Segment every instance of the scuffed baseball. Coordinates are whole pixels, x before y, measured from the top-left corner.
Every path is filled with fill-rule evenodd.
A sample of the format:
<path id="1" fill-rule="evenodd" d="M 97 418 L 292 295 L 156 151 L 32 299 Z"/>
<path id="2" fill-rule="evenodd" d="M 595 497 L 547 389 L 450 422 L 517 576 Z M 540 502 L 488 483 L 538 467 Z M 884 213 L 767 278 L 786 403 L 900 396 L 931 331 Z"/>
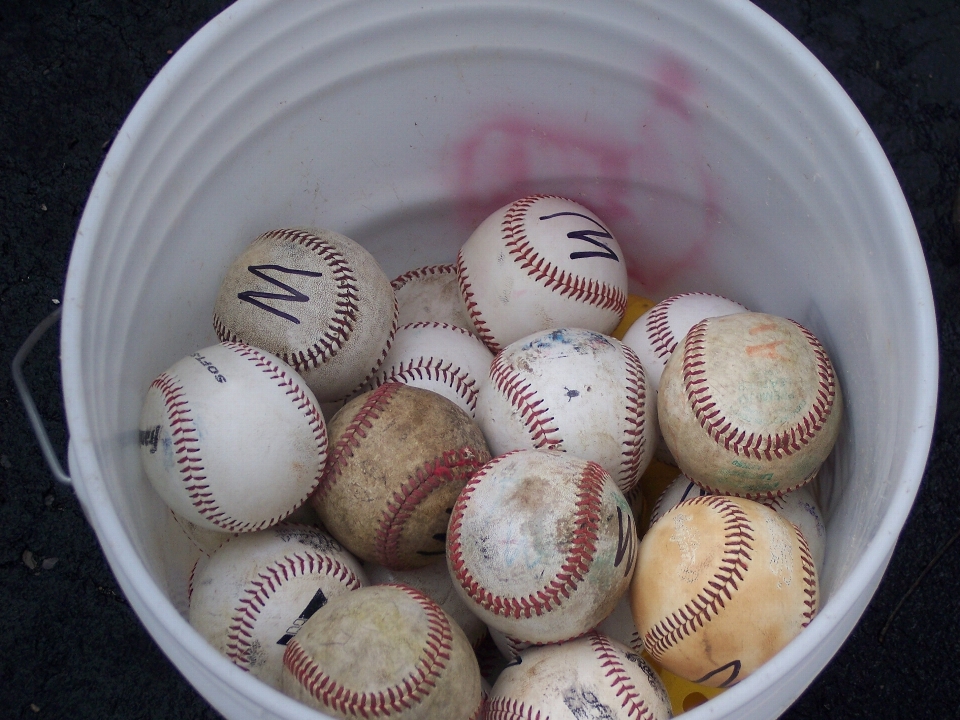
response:
<path id="1" fill-rule="evenodd" d="M 656 396 L 650 392 L 644 369 L 633 351 L 616 339 L 593 331 L 575 328 L 560 328 L 532 334 L 509 345 L 497 354 L 479 388 L 476 417 L 494 456 L 516 449 L 547 449 L 564 451 L 599 464 L 612 475 L 623 492 L 630 492 L 653 458 L 656 439 Z"/>
<path id="2" fill-rule="evenodd" d="M 327 429 L 315 398 L 301 377 L 277 357 L 242 343 L 227 342 L 200 350 L 174 364 L 154 380 L 146 394 L 139 422 L 140 461 L 148 478 L 160 497 L 183 519 L 202 528 L 227 532 L 250 532 L 281 522 L 303 504 L 318 484 L 327 458 Z"/>
<path id="3" fill-rule="evenodd" d="M 773 509 L 799 528 L 806 541 L 819 574 L 824 559 L 826 531 L 822 513 L 813 491 L 812 482 L 780 496 L 757 499 L 763 504 Z M 689 498 L 717 494 L 702 488 L 683 474 L 679 474 L 677 478 L 666 487 L 655 503 L 650 520 L 651 524 L 655 522 L 669 510 L 681 502 Z"/>
<path id="4" fill-rule="evenodd" d="M 549 718 L 553 720 L 579 720 L 583 718 L 602 718 L 606 720 L 664 720 L 672 717 L 670 702 L 662 683 L 651 667 L 638 654 L 602 633 L 594 631 L 579 639 L 555 645 L 528 648 L 521 653 L 518 660 L 504 668 L 491 690 L 487 706 L 487 720 L 510 720 L 522 718 Z"/>
<path id="5" fill-rule="evenodd" d="M 488 625 L 518 640 L 534 643 L 560 642 L 583 634 L 609 615 L 628 588 L 633 570 L 637 541 L 636 528 L 631 508 L 610 475 L 597 464 L 556 450 L 518 450 L 493 459 L 469 480 L 454 504 L 447 535 L 447 561 L 456 588 L 470 608 Z"/>
<path id="6" fill-rule="evenodd" d="M 335 596 L 355 590 L 368 584 L 365 573 L 357 560 L 329 535 L 309 526 L 282 523 L 267 530 L 235 536 L 218 548 L 194 577 L 188 621 L 211 644 L 234 663 L 279 690 L 284 650 L 308 619 Z"/>
<path id="7" fill-rule="evenodd" d="M 594 213 L 576 202 L 555 196 L 535 195 L 517 200 L 492 213 L 475 230 L 458 252 L 457 267 L 461 296 L 476 333 L 495 352 L 529 334 L 556 327 L 579 327 L 608 334 L 618 326 L 626 305 L 627 291 L 627 266 L 616 239 Z"/>
<path id="8" fill-rule="evenodd" d="M 371 382 L 372 387 L 376 387 L 386 382 L 398 382 L 431 390 L 454 402 L 471 416 L 475 417 L 478 389 L 481 382 L 488 374 L 494 356 L 475 335 L 458 326 L 435 322 L 417 322 L 400 326 L 385 360 Z"/>
<path id="9" fill-rule="evenodd" d="M 663 438 L 682 472 L 706 489 L 751 498 L 772 497 L 809 483 L 833 448 L 840 429 L 842 397 L 839 383 L 827 352 L 813 334 L 795 322 L 769 314 L 747 312 L 702 320 L 690 330 L 664 367 L 658 397 L 659 423 Z"/>
<path id="10" fill-rule="evenodd" d="M 443 560 L 449 513 L 458 494 L 473 474 L 491 458 L 480 428 L 465 411 L 446 398 L 431 391 L 390 381 L 349 401 L 332 419 L 329 426 L 331 449 L 325 473 L 310 501 L 327 530 L 364 562 L 374 562 L 396 570 L 412 569 Z"/>
<path id="11" fill-rule="evenodd" d="M 365 563 L 365 569 L 371 584 L 375 585 L 394 584 L 404 584 L 419 590 L 435 601 L 458 625 L 464 632 L 472 647 L 476 648 L 478 644 L 487 634 L 487 626 L 467 606 L 454 589 L 452 580 L 446 563 L 439 562 L 411 570 L 393 570 L 374 563 Z"/>
<path id="12" fill-rule="evenodd" d="M 302 703 L 338 718 L 364 718 L 389 717 L 398 720 L 481 720 L 483 705 L 479 667 L 472 649 L 461 629 L 436 603 L 420 591 L 401 585 L 369 586 L 333 599 L 306 622 L 285 650 L 282 690 Z"/>
<path id="13" fill-rule="evenodd" d="M 736 497 L 706 496 L 688 499 L 675 506 L 649 528 L 640 545 L 637 567 L 631 586 L 631 608 L 648 654 L 671 672 L 690 681 L 714 687 L 728 687 L 744 679 L 783 648 L 809 624 L 819 607 L 818 574 L 802 534 L 795 526 L 773 510 L 757 502 Z"/>
<path id="14" fill-rule="evenodd" d="M 473 333 L 473 325 L 461 299 L 456 268 L 455 264 L 438 264 L 414 269 L 398 276 L 391 281 L 399 307 L 399 325 L 423 322 L 435 322 L 447 324 L 462 328 Z"/>
<path id="15" fill-rule="evenodd" d="M 343 399 L 358 390 L 380 366 L 396 331 L 398 312 L 395 295 L 389 280 L 371 254 L 352 239 L 330 230 L 311 228 L 285 228 L 263 233 L 227 269 L 214 306 L 213 325 L 219 339 L 246 342 L 278 356 L 302 375 L 321 403 Z"/>

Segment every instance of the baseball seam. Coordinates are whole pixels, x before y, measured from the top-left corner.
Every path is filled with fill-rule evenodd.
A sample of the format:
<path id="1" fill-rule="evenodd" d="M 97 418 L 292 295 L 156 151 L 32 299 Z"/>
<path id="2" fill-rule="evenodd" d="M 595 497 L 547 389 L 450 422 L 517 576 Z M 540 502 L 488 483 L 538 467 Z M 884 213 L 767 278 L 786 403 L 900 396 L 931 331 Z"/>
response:
<path id="1" fill-rule="evenodd" d="M 353 449 L 357 447 L 387 406 L 393 396 L 403 385 L 399 383 L 388 382 L 372 391 L 334 444 L 327 461 L 326 469 L 314 496 L 318 501 L 322 501 L 339 478 L 353 454 Z"/>
<path id="2" fill-rule="evenodd" d="M 328 576 L 343 584 L 346 589 L 354 590 L 362 586 L 362 581 L 345 565 L 330 556 L 308 553 L 288 555 L 269 565 L 259 572 L 256 580 L 251 580 L 243 591 L 227 631 L 228 642 L 225 654 L 235 664 L 244 669 L 249 669 L 251 646 L 254 640 L 255 627 L 260 615 L 272 595 L 276 593 L 285 582 L 297 577 L 312 575 Z"/>
<path id="3" fill-rule="evenodd" d="M 349 717 L 362 717 L 367 718 L 386 717 L 413 707 L 423 701 L 435 687 L 452 656 L 452 634 L 450 624 L 437 604 L 415 589 L 401 585 L 391 585 L 404 591 L 420 605 L 427 618 L 428 627 L 422 655 L 416 663 L 416 669 L 394 686 L 375 692 L 360 692 L 346 687 L 326 673 L 302 647 L 295 637 L 290 643 L 284 655 L 284 664 L 300 685 L 324 706 Z"/>
<path id="4" fill-rule="evenodd" d="M 557 291 L 560 295 L 604 309 L 613 311 L 622 316 L 626 306 L 626 294 L 621 290 L 606 283 L 593 279 L 586 279 L 558 268 L 540 255 L 527 239 L 524 217 L 527 210 L 539 200 L 558 197 L 547 195 L 535 195 L 513 202 L 506 212 L 501 227 L 506 248 L 515 262 L 539 283 L 548 289 Z"/>
<path id="5" fill-rule="evenodd" d="M 515 619 L 542 615 L 562 605 L 565 598 L 570 598 L 589 571 L 597 548 L 605 471 L 596 463 L 588 462 L 581 473 L 576 494 L 576 513 L 572 524 L 575 529 L 568 551 L 557 573 L 540 589 L 524 597 L 512 597 L 498 595 L 481 586 L 465 563 L 461 543 L 461 531 L 464 513 L 477 486 L 492 468 L 518 451 L 512 451 L 490 461 L 469 480 L 455 503 L 448 530 L 448 558 L 454 576 L 475 604 L 492 614 Z"/>
<path id="6" fill-rule="evenodd" d="M 471 413 L 475 412 L 478 392 L 476 380 L 465 370 L 452 362 L 433 357 L 425 358 L 421 356 L 393 364 L 385 371 L 382 367 L 373 383 L 378 386 L 386 382 L 398 382 L 411 385 L 419 381 L 432 381 L 448 387 L 456 393 L 470 409 Z"/>
<path id="7" fill-rule="evenodd" d="M 440 488 L 446 485 L 465 482 L 483 463 L 471 447 L 466 446 L 443 452 L 440 456 L 424 462 L 393 495 L 382 515 L 379 525 L 375 533 L 375 548 L 378 563 L 386 567 L 403 567 L 400 544 L 407 522 L 420 504 Z"/>
<path id="8" fill-rule="evenodd" d="M 414 269 L 406 272 L 395 278 L 391 281 L 391 285 L 395 292 L 399 290 L 410 281 L 437 275 L 452 274 L 456 273 L 456 268 L 455 264 L 439 264 Z"/>
<path id="9" fill-rule="evenodd" d="M 620 654 L 603 634 L 595 632 L 590 635 L 590 643 L 597 659 L 616 696 L 620 699 L 622 709 L 627 713 L 627 717 L 633 720 L 655 720 L 652 710 L 646 705 L 640 691 L 631 678 L 621 660 Z"/>
<path id="10" fill-rule="evenodd" d="M 489 700 L 487 704 L 487 720 L 548 720 L 541 715 L 540 711 L 527 705 L 521 701 L 513 698 L 502 696 L 497 696 Z"/>
<path id="11" fill-rule="evenodd" d="M 498 353 L 491 364 L 489 378 L 495 388 L 519 414 L 518 418 L 523 424 L 535 448 L 558 450 L 562 448 L 563 439 L 551 416 L 547 415 L 549 407 L 545 405 L 545 398 L 537 398 L 537 392 L 531 386 L 509 362 L 503 353 Z"/>
<path id="12" fill-rule="evenodd" d="M 627 345 L 619 343 L 625 364 L 625 376 L 623 388 L 626 406 L 626 412 L 624 418 L 622 450 L 620 468 L 616 481 L 622 491 L 627 492 L 637 483 L 647 455 L 646 418 L 645 411 L 647 397 L 644 389 L 646 384 L 645 371 L 637 354 Z"/>
<path id="13" fill-rule="evenodd" d="M 668 317 L 670 308 L 674 302 L 680 298 L 699 293 L 683 293 L 666 299 L 651 309 L 645 324 L 647 336 L 655 355 L 665 362 L 676 349 L 678 341 L 673 332 Z"/>
<path id="14" fill-rule="evenodd" d="M 742 582 L 752 556 L 753 529 L 747 516 L 739 506 L 721 496 L 711 495 L 687 499 L 684 503 L 709 505 L 720 515 L 724 523 L 725 540 L 721 559 L 713 576 L 691 600 L 652 626 L 643 636 L 644 646 L 654 659 L 659 661 L 667 650 L 705 625 L 725 607 L 725 600 L 731 600 L 738 581 Z"/>
<path id="15" fill-rule="evenodd" d="M 714 400 L 706 373 L 705 354 L 707 321 L 703 320 L 694 326 L 686 336 L 682 360 L 682 375 L 685 394 L 695 418 L 712 439 L 725 450 L 750 459 L 769 461 L 789 457 L 810 443 L 823 427 L 832 410 L 836 391 L 835 377 L 827 355 L 815 337 L 799 324 L 793 323 L 800 329 L 815 354 L 819 384 L 816 396 L 809 411 L 792 427 L 775 434 L 747 433 L 727 418 Z"/>
<path id="16" fill-rule="evenodd" d="M 802 580 L 805 586 L 803 592 L 806 597 L 803 603 L 806 609 L 802 614 L 803 620 L 801 627 L 806 628 L 818 611 L 819 601 L 819 584 L 815 565 L 809 545 L 802 532 L 795 524 L 791 523 L 798 538 L 800 547 Z"/>
<path id="17" fill-rule="evenodd" d="M 467 313 L 474 327 L 476 334 L 486 346 L 496 353 L 503 349 L 496 340 L 478 308 L 478 305 L 463 258 L 462 248 L 458 253 L 456 264 L 456 268 L 460 293 Z"/>
<path id="18" fill-rule="evenodd" d="M 326 328 L 318 329 L 320 335 L 312 345 L 304 349 L 276 353 L 279 358 L 299 371 L 308 370 L 326 362 L 340 351 L 352 333 L 359 314 L 359 287 L 353 270 L 338 248 L 313 234 L 304 230 L 281 229 L 268 232 L 259 237 L 257 242 L 265 242 L 273 239 L 299 244 L 316 253 L 332 272 L 332 281 L 337 292 L 334 302 L 334 310 Z M 242 338 L 225 326 L 219 315 L 214 313 L 213 323 L 216 334 L 221 341 L 244 342 Z"/>

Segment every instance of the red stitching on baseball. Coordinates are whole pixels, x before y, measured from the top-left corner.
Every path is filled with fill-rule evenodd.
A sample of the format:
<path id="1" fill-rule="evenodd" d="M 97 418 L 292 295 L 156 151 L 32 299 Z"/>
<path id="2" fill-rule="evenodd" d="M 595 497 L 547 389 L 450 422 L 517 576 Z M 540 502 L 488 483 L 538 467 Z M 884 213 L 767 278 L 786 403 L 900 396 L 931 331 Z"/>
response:
<path id="1" fill-rule="evenodd" d="M 540 714 L 539 710 L 528 706 L 523 702 L 513 698 L 501 696 L 497 696 L 487 701 L 487 720 L 550 720 Z"/>
<path id="2" fill-rule="evenodd" d="M 587 462 L 578 482 L 573 538 L 559 571 L 541 589 L 523 597 L 506 597 L 494 594 L 480 585 L 464 562 L 461 543 L 461 531 L 464 511 L 478 484 L 500 462 L 519 451 L 512 451 L 490 461 L 468 481 L 454 507 L 448 530 L 448 557 L 454 575 L 461 586 L 477 605 L 496 615 L 514 618 L 540 616 L 560 606 L 576 589 L 590 569 L 597 546 L 605 471 L 597 463 Z"/>
<path id="3" fill-rule="evenodd" d="M 456 264 L 439 264 L 415 269 L 402 274 L 391 281 L 391 285 L 395 292 L 399 290 L 405 285 L 412 280 L 438 275 L 452 274 L 456 273 Z"/>
<path id="4" fill-rule="evenodd" d="M 498 353 L 494 358 L 488 375 L 494 386 L 507 400 L 514 409 L 518 411 L 535 448 L 556 450 L 560 450 L 563 441 L 559 430 L 553 422 L 554 418 L 546 414 L 549 410 L 543 398 L 537 398 L 537 393 L 507 360 L 502 353 Z"/>
<path id="5" fill-rule="evenodd" d="M 293 578 L 309 575 L 322 575 L 332 577 L 351 591 L 361 587 L 362 583 L 352 570 L 330 556 L 307 552 L 287 556 L 264 568 L 258 575 L 259 580 L 251 580 L 242 593 L 227 631 L 228 642 L 225 653 L 232 662 L 245 670 L 249 670 L 254 628 L 261 612 L 272 595 L 276 593 L 284 583 Z"/>
<path id="6" fill-rule="evenodd" d="M 348 717 L 362 717 L 367 718 L 388 717 L 393 713 L 408 709 L 421 702 L 432 692 L 451 657 L 452 649 L 452 635 L 450 623 L 438 605 L 419 591 L 405 585 L 390 585 L 402 590 L 419 603 L 427 617 L 428 627 L 422 655 L 416 663 L 416 669 L 396 684 L 376 692 L 362 692 L 349 689 L 326 673 L 302 647 L 296 637 L 289 643 L 284 655 L 284 664 L 302 687 L 324 706 Z"/>
<path id="7" fill-rule="evenodd" d="M 682 371 L 685 392 L 692 411 L 701 426 L 717 444 L 739 456 L 766 461 L 788 457 L 808 445 L 823 426 L 833 407 L 836 394 L 836 380 L 829 358 L 817 339 L 803 327 L 792 321 L 808 341 L 816 357 L 817 372 L 820 379 L 816 397 L 809 412 L 795 425 L 776 434 L 749 433 L 735 425 L 726 417 L 713 399 L 706 375 L 705 365 L 706 319 L 696 324 L 687 335 L 684 348 Z"/>
<path id="8" fill-rule="evenodd" d="M 549 195 L 535 195 L 513 202 L 506 212 L 501 225 L 506 247 L 516 263 L 538 282 L 549 289 L 558 291 L 561 296 L 569 296 L 573 299 L 607 310 L 612 310 L 622 317 L 626 306 L 627 297 L 623 290 L 592 278 L 586 279 L 558 268 L 541 256 L 537 250 L 529 243 L 525 234 L 524 214 L 537 200 L 550 198 L 565 199 Z"/>
<path id="9" fill-rule="evenodd" d="M 468 273 L 464 264 L 461 249 L 457 256 L 456 267 L 460 292 L 467 312 L 470 318 L 477 336 L 495 353 L 499 352 L 502 348 L 495 339 L 489 327 L 479 311 Z"/>
<path id="10" fill-rule="evenodd" d="M 368 431 L 386 408 L 393 396 L 404 386 L 400 383 L 388 382 L 372 391 L 336 441 L 328 457 L 325 471 L 315 492 L 315 497 L 321 501 L 337 481 L 353 454 L 353 449 L 359 446 L 361 440 L 366 437 Z"/>
<path id="11" fill-rule="evenodd" d="M 639 479 L 642 462 L 645 458 L 647 445 L 645 430 L 646 417 L 645 410 L 647 399 L 644 388 L 646 384 L 645 371 L 639 358 L 633 349 L 623 343 L 618 343 L 626 365 L 625 390 L 626 409 L 623 447 L 619 472 L 616 481 L 622 490 L 632 488 Z"/>
<path id="12" fill-rule="evenodd" d="M 819 586 L 816 569 L 808 543 L 803 534 L 797 526 L 791 523 L 799 541 L 801 557 L 801 571 L 803 575 L 802 580 L 805 586 L 803 591 L 807 598 L 803 601 L 806 610 L 801 614 L 804 619 L 801 625 L 802 629 L 808 626 L 817 612 L 819 604 Z"/>
<path id="13" fill-rule="evenodd" d="M 299 372 L 313 368 L 327 361 L 338 353 L 351 335 L 359 315 L 359 289 L 354 272 L 338 248 L 319 237 L 305 230 L 287 229 L 278 229 L 263 234 L 256 242 L 261 242 L 276 239 L 302 245 L 315 253 L 332 271 L 331 281 L 336 289 L 333 313 L 326 328 L 318 329 L 320 335 L 312 345 L 301 350 L 276 353 L 279 358 Z M 215 312 L 213 322 L 216 334 L 221 341 L 246 342 L 224 325 L 219 316 Z"/>
<path id="14" fill-rule="evenodd" d="M 620 699 L 622 709 L 627 713 L 627 717 L 636 720 L 655 720 L 652 709 L 647 706 L 641 694 L 621 661 L 620 653 L 616 650 L 607 637 L 595 631 L 590 634 L 590 644 L 603 670 L 610 683 L 611 688 Z"/>
<path id="15" fill-rule="evenodd" d="M 743 573 L 748 570 L 754 538 L 748 517 L 738 505 L 722 496 L 709 495 L 687 499 L 684 504 L 705 504 L 710 506 L 723 518 L 725 537 L 723 555 L 713 576 L 692 600 L 655 624 L 643 637 L 645 647 L 654 659 L 659 661 L 668 649 L 703 626 L 725 606 L 724 598 L 729 601 L 732 597 L 731 589 L 738 590 L 737 581 L 743 581 Z"/>
<path id="16" fill-rule="evenodd" d="M 399 546 L 407 522 L 419 505 L 441 487 L 451 484 L 464 484 L 484 464 L 471 447 L 466 446 L 443 452 L 441 456 L 426 461 L 394 494 L 383 513 L 375 535 L 375 546 L 378 563 L 386 567 L 400 567 L 402 563 Z"/>

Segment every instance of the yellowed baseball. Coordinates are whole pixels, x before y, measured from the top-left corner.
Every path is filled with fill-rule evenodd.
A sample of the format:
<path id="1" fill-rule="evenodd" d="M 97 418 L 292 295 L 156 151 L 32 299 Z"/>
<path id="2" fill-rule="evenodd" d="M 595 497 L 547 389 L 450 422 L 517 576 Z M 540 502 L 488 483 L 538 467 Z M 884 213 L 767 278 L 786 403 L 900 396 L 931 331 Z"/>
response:
<path id="1" fill-rule="evenodd" d="M 483 703 L 479 666 L 470 644 L 461 629 L 434 601 L 418 590 L 402 585 L 381 585 L 361 589 L 334 598 L 312 616 L 285 649 L 282 688 L 285 693 L 311 707 L 338 718 L 368 718 L 387 717 L 398 720 L 478 720 L 482 717 Z"/>
<path id="2" fill-rule="evenodd" d="M 640 544 L 637 566 L 631 585 L 631 608 L 646 651 L 669 671 L 687 680 L 714 687 L 728 687 L 748 676 L 788 644 L 811 621 L 819 606 L 818 576 L 806 542 L 797 528 L 775 511 L 755 501 L 740 498 L 710 495 L 687 499 L 668 511 L 650 527 Z"/>
<path id="3" fill-rule="evenodd" d="M 456 498 L 469 479 L 491 456 L 478 425 L 455 403 L 432 391 L 390 381 L 351 400 L 333 417 L 329 425 L 330 449 L 326 470 L 311 501 L 326 529 L 360 559 L 397 570 L 410 569 L 443 560 L 449 514 Z"/>
<path id="4" fill-rule="evenodd" d="M 839 432 L 843 406 L 840 385 L 827 351 L 810 331 L 789 319 L 762 313 L 744 312 L 706 319 L 694 325 L 671 356 L 662 373 L 657 402 L 660 428 L 665 442 L 682 472 L 708 490 L 751 498 L 770 497 L 796 488 L 811 480 L 833 448 Z"/>
<path id="5" fill-rule="evenodd" d="M 235 259 L 222 281 L 214 307 L 213 326 L 220 340 L 239 340 L 275 354 L 300 373 L 321 403 L 339 400 L 357 391 L 382 363 L 397 326 L 398 312 L 395 294 L 387 277 L 371 254 L 354 240 L 330 230 L 311 228 L 283 228 L 262 234 Z"/>

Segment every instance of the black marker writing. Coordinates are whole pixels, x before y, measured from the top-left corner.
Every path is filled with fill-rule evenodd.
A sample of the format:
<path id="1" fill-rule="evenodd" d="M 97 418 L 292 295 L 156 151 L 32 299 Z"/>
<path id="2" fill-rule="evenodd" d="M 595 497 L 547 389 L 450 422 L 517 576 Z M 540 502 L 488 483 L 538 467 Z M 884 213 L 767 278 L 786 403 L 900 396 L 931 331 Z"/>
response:
<path id="1" fill-rule="evenodd" d="M 618 542 L 614 565 L 617 568 L 626 556 L 627 562 L 624 569 L 626 575 L 628 575 L 633 567 L 633 562 L 636 549 L 636 533 L 633 526 L 633 518 L 632 513 L 626 513 L 626 523 L 624 523 L 624 513 L 621 507 L 617 505 L 618 525 Z"/>
<path id="2" fill-rule="evenodd" d="M 539 220 L 547 220 L 562 216 L 574 216 L 583 218 L 598 226 L 600 231 L 590 229 L 567 232 L 567 238 L 583 241 L 603 249 L 599 251 L 586 251 L 574 252 L 569 255 L 570 259 L 577 259 L 593 257 L 600 257 L 610 259 L 619 262 L 619 257 L 613 252 L 609 246 L 595 238 L 613 239 L 613 237 L 605 228 L 592 218 L 583 214 L 569 211 L 565 211 L 549 215 L 541 216 Z"/>
<path id="3" fill-rule="evenodd" d="M 729 677 L 717 687 L 725 688 L 730 686 L 737 678 L 741 669 L 741 660 L 734 660 L 708 673 L 701 678 L 693 681 L 698 684 L 702 684 L 719 674 L 726 671 L 730 671 Z"/>
<path id="4" fill-rule="evenodd" d="M 286 646 L 289 642 L 299 631 L 305 622 L 327 603 L 327 599 L 321 589 L 318 589 L 314 596 L 300 615 L 286 631 L 286 632 L 277 642 L 278 645 Z"/>
<path id="5" fill-rule="evenodd" d="M 260 300 L 278 300 L 292 302 L 308 302 L 311 298 L 296 289 L 267 274 L 267 270 L 283 273 L 312 277 L 321 277 L 323 273 L 274 265 L 252 265 L 247 268 L 249 272 L 285 292 L 274 293 L 250 290 L 238 293 L 238 299 L 265 310 L 273 314 L 296 324 L 300 323 L 299 319 L 290 314 L 265 304 Z"/>

